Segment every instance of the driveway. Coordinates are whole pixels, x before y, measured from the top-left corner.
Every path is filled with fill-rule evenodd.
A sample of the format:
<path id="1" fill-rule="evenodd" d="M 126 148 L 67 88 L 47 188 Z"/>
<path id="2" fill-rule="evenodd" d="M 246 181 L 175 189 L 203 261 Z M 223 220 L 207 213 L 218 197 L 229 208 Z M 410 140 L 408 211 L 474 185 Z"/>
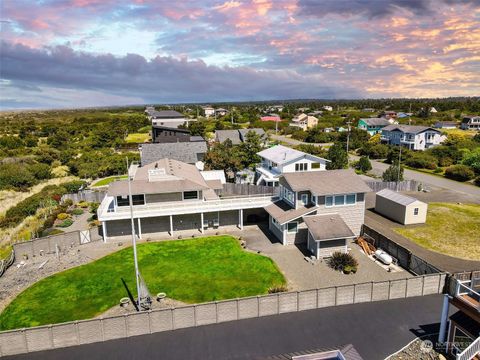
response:
<path id="1" fill-rule="evenodd" d="M 442 295 L 427 296 L 340 306 L 230 322 L 193 328 L 189 328 L 104 342 L 7 357 L 4 359 L 40 359 L 44 360 L 71 359 L 107 360 L 112 359 L 162 359 L 166 360 L 183 359 L 209 360 L 228 359 L 234 360 L 249 359 L 263 359 L 283 354 L 315 349 L 339 347 L 351 343 L 365 360 L 379 360 L 398 350 L 417 337 L 438 332 L 442 301 Z"/>

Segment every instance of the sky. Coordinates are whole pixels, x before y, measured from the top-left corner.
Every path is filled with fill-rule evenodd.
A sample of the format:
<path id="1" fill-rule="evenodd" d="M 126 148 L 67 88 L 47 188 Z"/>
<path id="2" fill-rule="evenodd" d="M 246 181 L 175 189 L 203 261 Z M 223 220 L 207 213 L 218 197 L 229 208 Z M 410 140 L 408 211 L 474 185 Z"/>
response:
<path id="1" fill-rule="evenodd" d="M 329 99 L 350 98 L 480 96 L 480 0 L 229 0 L 225 1 L 108 0 L 0 0 L 0 107 L 4 109 L 27 108 L 62 108 L 157 103 L 246 101 L 309 98 Z"/>

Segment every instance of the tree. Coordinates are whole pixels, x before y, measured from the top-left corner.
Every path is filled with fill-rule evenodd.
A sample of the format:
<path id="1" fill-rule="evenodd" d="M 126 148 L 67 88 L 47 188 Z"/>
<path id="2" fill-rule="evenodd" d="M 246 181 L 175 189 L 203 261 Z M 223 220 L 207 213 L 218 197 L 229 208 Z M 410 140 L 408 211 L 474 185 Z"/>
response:
<path id="1" fill-rule="evenodd" d="M 474 171 L 469 167 L 466 165 L 458 164 L 460 165 L 453 165 L 449 167 L 445 170 L 445 176 L 448 178 L 459 181 L 467 181 L 473 179 L 475 175 Z"/>
<path id="2" fill-rule="evenodd" d="M 372 168 L 371 162 L 367 156 L 361 156 L 359 160 L 356 165 L 356 169 L 362 172 L 363 173 L 365 173 L 371 170 Z"/>
<path id="3" fill-rule="evenodd" d="M 336 143 L 330 147 L 328 151 L 327 158 L 331 161 L 327 163 L 327 169 L 331 170 L 334 169 L 342 169 L 347 168 L 348 164 L 348 156 L 345 149 L 343 148 L 342 144 Z"/>
<path id="4" fill-rule="evenodd" d="M 403 175 L 404 171 L 403 166 L 399 165 L 398 160 L 388 167 L 382 175 L 383 181 L 390 182 L 404 181 Z"/>
<path id="5" fill-rule="evenodd" d="M 472 168 L 476 174 L 480 174 L 480 147 L 479 147 L 472 151 L 467 150 L 464 155 L 464 160 L 463 158 L 462 164 L 466 165 Z"/>
<path id="6" fill-rule="evenodd" d="M 249 131 L 246 135 L 244 142 L 240 144 L 238 150 L 240 154 L 242 163 L 244 167 L 249 167 L 256 164 L 260 162 L 260 158 L 257 154 L 262 148 L 260 135 L 253 131 Z"/>
<path id="7" fill-rule="evenodd" d="M 238 147 L 233 145 L 230 139 L 228 139 L 222 143 L 218 143 L 212 146 L 206 154 L 205 157 L 205 164 L 208 170 L 225 170 L 227 177 L 231 177 L 234 173 L 242 169 L 243 169 L 242 159 L 238 151 Z"/>

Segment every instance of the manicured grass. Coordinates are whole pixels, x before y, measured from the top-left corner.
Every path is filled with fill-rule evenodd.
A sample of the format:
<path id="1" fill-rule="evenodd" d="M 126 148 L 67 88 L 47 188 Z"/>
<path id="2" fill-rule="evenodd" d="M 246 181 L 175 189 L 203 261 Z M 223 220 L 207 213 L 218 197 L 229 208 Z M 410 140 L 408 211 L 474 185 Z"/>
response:
<path id="1" fill-rule="evenodd" d="M 407 228 L 399 228 L 393 229 L 398 233 L 412 240 L 425 248 L 451 256 L 467 259 L 476 260 L 480 260 L 480 205 L 472 204 L 430 203 L 428 209 L 426 225 Z"/>
<path id="2" fill-rule="evenodd" d="M 152 295 L 164 291 L 167 296 L 187 303 L 193 303 L 263 294 L 267 293 L 269 288 L 285 284 L 285 279 L 271 259 L 263 256 L 244 251 L 240 246 L 238 240 L 230 236 L 218 236 L 193 239 L 141 244 L 137 247 L 140 271 Z M 122 250 L 91 263 L 56 274 L 38 282 L 20 294 L 0 315 L 0 330 L 91 318 L 118 304 L 120 299 L 128 295 L 121 280 L 123 279 L 135 297 L 136 291 L 133 261 L 133 251 L 131 247 Z"/>
<path id="3" fill-rule="evenodd" d="M 130 133 L 132 134 L 128 134 L 125 140 L 128 143 L 143 143 L 149 140 L 150 138 L 150 134 L 148 133 Z"/>
<path id="4" fill-rule="evenodd" d="M 96 182 L 92 185 L 90 186 L 94 187 L 105 186 L 109 184 L 114 181 L 119 180 L 127 179 L 127 175 L 123 175 L 121 176 L 114 176 L 105 178 Z"/>

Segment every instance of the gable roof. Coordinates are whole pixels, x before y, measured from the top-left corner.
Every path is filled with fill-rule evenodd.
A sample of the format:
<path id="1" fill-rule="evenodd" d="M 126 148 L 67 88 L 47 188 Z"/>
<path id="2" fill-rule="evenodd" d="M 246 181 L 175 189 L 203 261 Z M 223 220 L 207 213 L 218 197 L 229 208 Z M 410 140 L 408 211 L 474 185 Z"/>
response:
<path id="1" fill-rule="evenodd" d="M 265 136 L 265 131 L 260 128 L 253 128 L 249 129 L 227 130 L 216 130 L 215 135 L 216 141 L 220 142 L 222 143 L 228 139 L 231 140 L 233 145 L 237 145 L 244 141 L 248 132 L 252 131 L 262 137 Z"/>
<path id="2" fill-rule="evenodd" d="M 339 214 L 328 214 L 324 215 L 319 215 L 307 216 L 303 218 L 304 221 L 308 229 L 313 236 L 315 240 L 330 240 L 335 239 L 350 238 L 355 236 L 350 228 Z"/>
<path id="3" fill-rule="evenodd" d="M 207 145 L 205 141 L 195 141 L 193 142 L 160 143 L 143 144 L 140 151 L 141 159 L 141 165 L 144 166 L 164 158 L 175 160 L 190 164 L 195 164 L 198 160 L 203 160 L 203 156 L 207 151 Z"/>
<path id="4" fill-rule="evenodd" d="M 384 189 L 376 193 L 376 196 L 379 196 L 390 200 L 396 203 L 403 205 L 408 205 L 418 201 L 418 202 L 422 202 L 417 199 L 388 189 Z"/>
<path id="5" fill-rule="evenodd" d="M 338 194 L 359 193 L 365 193 L 371 191 L 370 187 L 351 169 L 344 169 L 340 170 L 335 170 L 319 171 L 304 173 L 305 172 L 287 173 L 282 175 L 285 180 L 293 191 L 309 191 L 316 196 L 321 196 Z"/>
<path id="6" fill-rule="evenodd" d="M 387 119 L 383 118 L 361 118 L 360 121 L 362 121 L 369 126 L 386 126 L 390 125 L 390 123 Z"/>
<path id="7" fill-rule="evenodd" d="M 319 207 L 312 204 L 306 206 L 302 206 L 296 209 L 284 201 L 280 200 L 274 203 L 269 205 L 264 208 L 266 212 L 276 220 L 282 225 L 287 222 L 297 219 L 312 212 L 316 211 Z"/>
<path id="8" fill-rule="evenodd" d="M 149 112 L 150 116 L 160 119 L 177 118 L 184 118 L 184 115 L 176 111 L 172 110 L 164 110 L 156 111 L 158 110 L 154 110 Z"/>
<path id="9" fill-rule="evenodd" d="M 261 151 L 256 154 L 261 157 L 278 164 L 282 164 L 309 156 L 321 161 L 321 160 L 326 161 L 325 159 L 308 154 L 282 145 L 277 145 L 270 148 Z"/>
<path id="10" fill-rule="evenodd" d="M 395 124 L 384 127 L 382 130 L 385 131 L 399 131 L 403 133 L 409 133 L 418 134 L 423 132 L 429 130 L 436 132 L 440 134 L 441 132 L 431 127 L 424 126 L 410 125 L 400 125 Z"/>

